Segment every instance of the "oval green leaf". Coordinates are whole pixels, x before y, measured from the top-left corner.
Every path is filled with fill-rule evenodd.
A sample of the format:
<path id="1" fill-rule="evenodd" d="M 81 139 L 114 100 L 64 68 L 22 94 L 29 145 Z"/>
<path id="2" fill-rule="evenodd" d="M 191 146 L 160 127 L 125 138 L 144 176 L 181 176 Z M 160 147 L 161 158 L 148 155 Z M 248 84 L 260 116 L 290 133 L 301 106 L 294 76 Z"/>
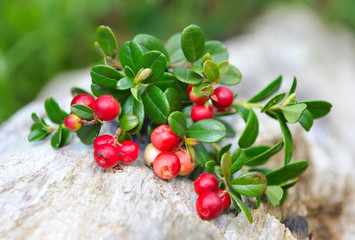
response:
<path id="1" fill-rule="evenodd" d="M 204 62 L 203 67 L 204 73 L 208 80 L 213 81 L 217 80 L 220 74 L 219 71 L 218 65 L 214 62 L 210 60 L 208 60 Z"/>
<path id="2" fill-rule="evenodd" d="M 303 103 L 299 103 L 297 104 L 289 105 L 282 108 L 282 111 L 287 122 L 292 123 L 296 123 L 299 119 L 304 111 L 307 107 L 307 105 Z"/>
<path id="3" fill-rule="evenodd" d="M 284 164 L 287 165 L 290 161 L 292 157 L 293 151 L 293 141 L 291 133 L 288 127 L 285 119 L 282 113 L 276 112 L 276 116 L 279 122 L 279 126 L 280 125 L 283 137 L 284 147 L 285 156 L 284 159 Z"/>
<path id="4" fill-rule="evenodd" d="M 230 181 L 231 173 L 231 157 L 229 153 L 227 152 L 222 155 L 221 164 L 222 172 L 225 179 L 227 183 Z"/>
<path id="5" fill-rule="evenodd" d="M 164 93 L 165 96 L 168 101 L 170 109 L 170 112 L 180 111 L 182 108 L 182 102 L 181 97 L 178 91 L 174 88 L 167 88 Z"/>
<path id="6" fill-rule="evenodd" d="M 282 198 L 283 194 L 283 189 L 279 186 L 268 186 L 266 191 L 265 194 L 268 200 L 268 201 L 272 206 L 277 207 L 280 205 L 280 202 Z"/>
<path id="7" fill-rule="evenodd" d="M 305 130 L 308 131 L 310 130 L 313 124 L 313 116 L 311 112 L 306 109 L 305 109 L 298 121 Z"/>
<path id="8" fill-rule="evenodd" d="M 154 85 L 158 87 L 163 91 L 164 91 L 168 88 L 175 88 L 176 79 L 172 73 L 164 72 L 160 78 L 156 81 L 155 80 Z"/>
<path id="9" fill-rule="evenodd" d="M 129 90 L 117 90 L 106 88 L 105 88 L 94 83 L 91 84 L 91 89 L 94 95 L 97 97 L 104 95 L 111 95 L 120 101 L 123 100 L 127 99 L 127 97 L 131 94 Z"/>
<path id="10" fill-rule="evenodd" d="M 187 129 L 186 116 L 185 118 L 184 114 L 178 111 L 174 111 L 176 112 L 171 113 L 168 118 L 168 122 L 170 127 L 175 134 L 176 135 L 180 137 L 184 137 Z"/>
<path id="11" fill-rule="evenodd" d="M 241 175 L 232 181 L 231 180 L 230 186 L 236 191 L 242 195 L 249 197 L 256 197 L 260 196 L 266 191 L 267 187 L 267 182 L 266 178 L 262 173 L 258 172 L 252 172 Z"/>
<path id="12" fill-rule="evenodd" d="M 102 25 L 98 27 L 96 31 L 96 40 L 99 44 L 100 47 L 106 55 L 113 56 L 115 56 L 117 51 L 117 42 L 115 37 L 111 29 L 107 26 L 104 26 Z"/>
<path id="13" fill-rule="evenodd" d="M 142 127 L 144 122 L 145 114 L 143 102 L 140 95 L 138 93 L 137 98 L 141 101 L 137 101 L 132 95 L 128 97 L 128 98 L 125 102 L 122 108 L 122 112 L 121 115 L 129 114 L 133 114 L 136 116 L 137 116 L 139 122 L 137 126 L 128 132 L 131 134 L 134 134 L 138 132 L 139 132 Z"/>
<path id="14" fill-rule="evenodd" d="M 282 77 L 281 75 L 273 81 L 268 85 L 261 91 L 249 100 L 248 102 L 253 103 L 262 101 L 268 98 L 273 94 L 280 88 L 282 81 Z"/>
<path id="15" fill-rule="evenodd" d="M 283 146 L 283 141 L 280 141 L 272 147 L 271 148 L 267 147 L 267 149 L 261 153 L 257 154 L 254 154 L 254 156 L 248 158 L 248 154 L 247 156 L 247 159 L 245 164 L 249 166 L 258 166 L 263 164 L 266 163 L 269 158 L 277 153 L 282 150 Z M 247 153 L 247 149 L 246 151 L 246 155 Z"/>
<path id="16" fill-rule="evenodd" d="M 136 127 L 139 123 L 138 117 L 136 115 L 132 114 L 125 114 L 120 118 L 119 123 L 120 121 L 120 126 L 122 131 L 127 131 L 131 130 Z"/>
<path id="17" fill-rule="evenodd" d="M 39 127 L 37 128 L 31 129 L 31 130 L 28 136 L 28 141 L 32 142 L 41 140 L 50 134 L 45 130 L 41 129 L 41 126 L 37 125 Z"/>
<path id="18" fill-rule="evenodd" d="M 216 167 L 216 162 L 212 160 L 211 160 L 207 162 L 206 161 L 205 167 L 207 171 L 207 172 L 212 173 L 213 173 L 214 169 L 215 165 Z"/>
<path id="19" fill-rule="evenodd" d="M 226 134 L 226 130 L 223 124 L 217 120 L 211 119 L 207 119 L 196 122 L 188 128 L 187 133 L 188 136 L 192 138 L 196 139 L 201 142 L 212 143 L 221 141 L 225 136 Z"/>
<path id="20" fill-rule="evenodd" d="M 196 154 L 196 160 L 199 165 L 203 168 L 207 168 L 205 166 L 208 161 L 210 161 L 210 158 L 208 152 L 202 143 L 201 143 L 194 147 Z"/>
<path id="21" fill-rule="evenodd" d="M 96 123 L 98 124 L 88 125 L 82 126 L 78 131 L 77 129 L 76 133 L 81 142 L 87 145 L 92 145 L 99 133 L 101 128 L 101 124 L 100 123 Z"/>
<path id="22" fill-rule="evenodd" d="M 45 108 L 45 110 L 50 120 L 54 123 L 61 124 L 63 123 L 65 118 L 68 115 L 63 111 L 61 110 L 57 102 L 54 98 L 51 97 L 46 99 L 44 104 Z"/>
<path id="23" fill-rule="evenodd" d="M 131 88 L 136 85 L 135 84 L 134 80 L 126 76 L 127 77 L 124 77 L 117 82 L 117 89 L 120 90 L 126 90 Z"/>
<path id="24" fill-rule="evenodd" d="M 168 53 L 163 44 L 159 39 L 151 35 L 147 34 L 139 34 L 134 37 L 133 41 L 137 42 L 143 49 L 145 52 L 150 51 L 158 51 L 164 54 L 167 60 L 169 61 L 169 57 Z"/>
<path id="25" fill-rule="evenodd" d="M 307 110 L 311 112 L 313 116 L 314 119 L 322 117 L 328 114 L 330 111 L 333 105 L 328 102 L 319 100 L 315 100 L 313 101 L 304 101 L 299 103 L 305 103 L 307 106 Z"/>
<path id="26" fill-rule="evenodd" d="M 176 33 L 169 38 L 166 44 L 166 48 L 168 53 L 170 57 L 170 62 L 172 63 L 176 63 L 181 61 L 184 60 L 184 55 L 181 48 L 181 33 Z"/>
<path id="27" fill-rule="evenodd" d="M 69 140 L 71 132 L 70 130 L 66 128 L 62 128 L 62 135 L 61 139 L 60 146 L 61 147 L 65 145 L 66 145 Z"/>
<path id="28" fill-rule="evenodd" d="M 219 68 L 220 75 L 224 75 L 229 70 L 230 64 L 227 60 L 225 60 L 218 64 L 218 68 Z"/>
<path id="29" fill-rule="evenodd" d="M 81 104 L 73 104 L 71 107 L 71 112 L 75 114 L 82 119 L 88 120 L 92 120 L 94 118 L 93 116 L 94 110 L 89 107 L 85 105 Z"/>
<path id="30" fill-rule="evenodd" d="M 232 199 L 233 199 L 233 203 L 238 205 L 234 207 L 236 208 L 237 210 L 237 208 L 242 210 L 249 222 L 250 223 L 254 222 L 253 221 L 253 218 L 249 209 L 243 202 L 243 201 L 230 191 L 229 192 L 229 193 Z"/>
<path id="31" fill-rule="evenodd" d="M 265 175 L 267 179 L 268 185 L 277 185 L 281 184 L 298 177 L 299 176 L 308 168 L 308 162 L 306 161 L 297 161 L 299 162 L 294 162 L 284 166 L 276 170 L 268 172 Z"/>
<path id="32" fill-rule="evenodd" d="M 288 95 L 290 95 L 294 93 L 296 89 L 297 85 L 297 80 L 295 76 L 293 79 L 293 82 L 289 91 Z"/>
<path id="33" fill-rule="evenodd" d="M 257 117 L 252 109 L 250 109 L 249 112 L 248 117 L 245 128 L 243 132 L 238 141 L 239 146 L 242 148 L 246 148 L 251 146 L 255 141 L 258 135 L 259 126 Z"/>
<path id="34" fill-rule="evenodd" d="M 217 162 L 220 163 L 222 159 L 222 157 L 225 153 L 229 152 L 230 148 L 231 148 L 232 144 L 228 144 L 222 147 L 221 148 L 218 152 L 217 155 Z"/>
<path id="35" fill-rule="evenodd" d="M 175 67 L 173 71 L 173 75 L 180 81 L 189 84 L 193 84 L 195 85 L 201 83 L 203 78 L 202 77 L 202 76 L 195 72 L 189 69 L 181 67 Z"/>
<path id="36" fill-rule="evenodd" d="M 93 67 L 90 73 L 92 80 L 92 82 L 96 84 L 105 88 L 114 89 L 116 89 L 117 83 L 120 79 L 124 77 L 122 74 L 115 69 L 105 65 L 98 65 Z"/>
<path id="37" fill-rule="evenodd" d="M 151 83 L 157 80 L 161 77 L 165 70 L 167 65 L 167 60 L 164 54 L 160 52 L 156 51 L 152 51 L 145 53 L 139 60 L 139 68 L 150 68 L 152 72 L 152 73 L 149 77 L 142 81 L 144 83 Z"/>
<path id="38" fill-rule="evenodd" d="M 236 149 L 231 155 L 232 164 L 231 169 L 231 174 L 233 174 L 240 170 L 244 165 L 246 160 L 246 157 L 244 151 L 240 148 Z"/>
<path id="39" fill-rule="evenodd" d="M 153 85 L 149 85 L 144 91 L 142 97 L 146 114 L 153 122 L 160 124 L 165 122 L 170 112 L 170 109 L 168 101 L 165 96 L 163 92 L 157 87 Z"/>
<path id="40" fill-rule="evenodd" d="M 121 45 L 119 54 L 119 58 L 121 63 L 124 68 L 129 67 L 133 72 L 135 75 L 139 70 L 138 64 L 138 60 L 143 54 L 143 50 L 139 44 L 134 41 L 126 41 Z"/>
<path id="41" fill-rule="evenodd" d="M 61 141 L 62 137 L 62 125 L 59 125 L 59 127 L 55 133 L 53 135 L 51 140 L 51 144 L 53 148 L 59 148 L 60 146 Z"/>
<path id="42" fill-rule="evenodd" d="M 219 83 L 223 85 L 227 85 L 229 86 L 236 85 L 240 83 L 242 78 L 242 75 L 239 69 L 232 65 L 230 65 L 227 72 L 221 76 L 220 82 Z"/>
<path id="43" fill-rule="evenodd" d="M 222 42 L 215 40 L 211 40 L 213 41 L 207 41 L 205 44 L 204 54 L 209 53 L 212 57 L 212 61 L 217 62 L 215 63 L 220 63 L 225 60 L 228 60 L 229 56 L 227 48 L 226 48 Z"/>
<path id="44" fill-rule="evenodd" d="M 267 111 L 268 109 L 282 101 L 286 95 L 286 93 L 281 93 L 277 95 L 270 99 L 264 106 L 261 110 L 262 113 Z"/>
<path id="45" fill-rule="evenodd" d="M 205 47 L 205 36 L 202 30 L 196 25 L 190 25 L 183 30 L 181 37 L 181 47 L 184 54 L 187 60 L 192 63 L 199 59 L 204 51 Z"/>

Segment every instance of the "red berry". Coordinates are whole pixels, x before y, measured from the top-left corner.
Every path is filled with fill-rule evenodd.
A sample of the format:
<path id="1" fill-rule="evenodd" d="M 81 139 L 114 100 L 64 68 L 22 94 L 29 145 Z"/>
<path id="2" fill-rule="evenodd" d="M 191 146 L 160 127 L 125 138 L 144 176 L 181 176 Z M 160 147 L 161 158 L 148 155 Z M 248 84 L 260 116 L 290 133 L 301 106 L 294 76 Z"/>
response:
<path id="1" fill-rule="evenodd" d="M 82 125 L 81 120 L 78 116 L 74 114 L 71 114 L 64 119 L 64 124 L 66 127 L 68 129 L 72 131 L 76 131 L 80 129 Z"/>
<path id="2" fill-rule="evenodd" d="M 177 147 L 177 146 L 179 142 L 179 137 L 174 134 L 169 125 L 160 125 L 160 126 L 154 129 L 151 135 L 151 141 L 154 147 L 159 150 L 162 151 L 170 151 Z"/>
<path id="3" fill-rule="evenodd" d="M 110 135 L 100 135 L 102 136 L 98 136 L 95 140 L 93 144 L 94 149 L 95 149 L 99 146 L 105 144 L 110 144 L 112 145 L 114 141 L 113 137 Z"/>
<path id="4" fill-rule="evenodd" d="M 188 97 L 190 93 L 192 89 L 192 88 L 194 85 L 193 84 L 189 84 L 187 88 L 187 95 Z"/>
<path id="5" fill-rule="evenodd" d="M 95 99 L 91 96 L 87 94 L 81 93 L 80 93 L 72 99 L 71 104 L 72 105 L 76 104 L 80 104 L 85 105 L 92 109 L 94 109 L 94 107 Z"/>
<path id="6" fill-rule="evenodd" d="M 225 87 L 219 87 L 214 90 L 214 95 L 217 97 L 218 101 L 214 101 L 212 100 L 214 106 L 218 108 L 226 108 L 231 106 L 232 105 L 234 96 L 233 97 L 233 92 L 229 89 Z"/>
<path id="7" fill-rule="evenodd" d="M 177 176 L 179 172 L 181 167 L 179 159 L 174 153 L 165 151 L 166 152 L 161 152 L 155 159 L 153 163 L 153 169 L 157 176 L 163 179 L 171 179 Z"/>
<path id="8" fill-rule="evenodd" d="M 204 173 L 200 175 L 199 176 L 195 181 L 194 184 L 195 191 L 197 195 L 200 195 L 205 192 L 216 192 L 218 189 L 218 181 L 216 177 L 212 174 L 208 173 Z"/>
<path id="9" fill-rule="evenodd" d="M 96 162 L 100 167 L 105 168 L 111 168 L 118 164 L 119 158 L 119 153 L 118 151 L 113 145 L 109 144 L 104 144 L 97 147 L 94 152 L 94 158 Z"/>
<path id="10" fill-rule="evenodd" d="M 208 99 L 208 97 L 203 95 L 202 96 L 198 96 L 192 91 L 191 90 L 188 96 L 191 102 L 195 103 L 197 105 L 203 105 Z"/>
<path id="11" fill-rule="evenodd" d="M 214 219 L 220 216 L 223 211 L 223 205 L 222 201 L 218 195 L 216 193 L 212 192 L 205 192 L 199 196 L 196 202 L 196 209 L 201 218 L 208 220 Z"/>
<path id="12" fill-rule="evenodd" d="M 154 160 L 161 151 L 157 150 L 153 145 L 152 143 L 151 143 L 146 146 L 143 156 L 143 158 L 147 166 L 152 167 L 153 167 L 153 164 Z"/>
<path id="13" fill-rule="evenodd" d="M 194 122 L 195 122 L 206 119 L 212 119 L 213 117 L 213 110 L 210 106 L 207 108 L 203 105 L 194 105 L 191 111 L 191 117 Z"/>
<path id="14" fill-rule="evenodd" d="M 111 95 L 102 95 L 96 99 L 94 106 L 94 111 L 95 113 L 99 118 L 100 119 L 104 121 L 108 121 L 112 120 L 116 118 L 120 110 L 119 101 L 116 99 Z"/>
<path id="15" fill-rule="evenodd" d="M 134 161 L 138 158 L 140 150 L 138 146 L 135 142 L 128 140 L 124 141 L 117 147 L 118 152 L 119 150 L 119 156 L 120 154 L 119 160 L 124 163 L 129 163 Z"/>
<path id="16" fill-rule="evenodd" d="M 231 198 L 228 192 L 224 192 L 226 191 L 223 189 L 218 189 L 216 193 L 221 199 L 223 204 L 223 212 L 229 209 L 229 208 L 231 204 Z"/>
<path id="17" fill-rule="evenodd" d="M 181 169 L 180 170 L 179 175 L 186 175 L 190 173 L 194 170 L 195 164 L 195 162 L 191 162 L 191 159 L 189 155 L 186 151 L 187 150 L 178 150 L 180 151 L 176 151 L 175 153 L 178 157 L 181 165 Z"/>

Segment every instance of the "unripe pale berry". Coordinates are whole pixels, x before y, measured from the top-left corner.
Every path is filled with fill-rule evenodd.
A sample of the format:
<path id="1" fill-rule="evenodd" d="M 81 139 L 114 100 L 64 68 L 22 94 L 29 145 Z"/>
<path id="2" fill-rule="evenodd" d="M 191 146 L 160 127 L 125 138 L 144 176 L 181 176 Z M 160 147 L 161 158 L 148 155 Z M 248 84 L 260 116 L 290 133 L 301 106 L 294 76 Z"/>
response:
<path id="1" fill-rule="evenodd" d="M 117 149 L 119 152 L 119 160 L 124 163 L 129 163 L 134 161 L 138 158 L 140 150 L 137 144 L 134 142 L 130 140 L 126 140 L 121 143 L 120 144 L 117 148 Z"/>
<path id="2" fill-rule="evenodd" d="M 179 175 L 186 175 L 190 173 L 194 170 L 195 166 L 195 162 L 191 162 L 191 160 L 189 154 L 185 151 L 187 150 L 179 150 L 174 153 L 178 156 L 181 165 L 181 169 L 180 170 Z"/>
<path id="3" fill-rule="evenodd" d="M 154 160 L 161 151 L 157 150 L 153 145 L 152 143 L 151 143 L 146 146 L 143 156 L 144 162 L 145 160 L 146 165 L 152 168 Z"/>
<path id="4" fill-rule="evenodd" d="M 216 177 L 212 174 L 208 173 L 204 173 L 200 175 L 199 176 L 195 181 L 194 184 L 195 191 L 197 195 L 200 195 L 205 192 L 216 192 L 218 189 L 218 181 Z"/>
<path id="5" fill-rule="evenodd" d="M 233 92 L 229 89 L 225 87 L 218 87 L 214 90 L 214 94 L 218 100 L 219 101 L 212 101 L 213 105 L 218 108 L 226 108 L 231 106 L 233 102 Z"/>
<path id="6" fill-rule="evenodd" d="M 118 164 L 119 158 L 119 153 L 118 151 L 113 145 L 109 144 L 104 144 L 97 147 L 94 152 L 94 158 L 96 162 L 100 167 L 105 168 L 111 168 Z"/>
<path id="7" fill-rule="evenodd" d="M 94 107 L 95 99 L 91 96 L 87 94 L 81 93 L 77 95 L 72 99 L 71 104 L 72 105 L 76 104 L 80 104 L 85 105 L 92 109 L 94 109 Z"/>
<path id="8" fill-rule="evenodd" d="M 94 149 L 95 149 L 99 146 L 105 144 L 110 144 L 112 145 L 114 141 L 113 137 L 110 135 L 100 135 L 102 136 L 98 136 L 95 140 L 93 144 Z"/>
<path id="9" fill-rule="evenodd" d="M 223 204 L 223 212 L 229 209 L 229 208 L 231 204 L 231 198 L 228 192 L 224 192 L 226 191 L 223 189 L 218 189 L 216 193 L 221 199 Z"/>
<path id="10" fill-rule="evenodd" d="M 161 152 L 155 159 L 153 163 L 153 169 L 157 176 L 163 179 L 171 179 L 177 176 L 179 172 L 181 167 L 179 159 L 174 153 L 165 151 L 166 152 Z"/>
<path id="11" fill-rule="evenodd" d="M 102 95 L 96 99 L 94 106 L 94 111 L 98 118 L 104 121 L 110 121 L 116 118 L 120 110 L 119 101 L 112 96 L 113 95 Z"/>
<path id="12" fill-rule="evenodd" d="M 179 137 L 174 134 L 169 125 L 160 125 L 160 126 L 154 129 L 151 135 L 151 141 L 154 147 L 159 150 L 162 151 L 170 151 L 177 147 L 177 146 L 179 142 Z"/>
<path id="13" fill-rule="evenodd" d="M 71 131 L 76 131 L 80 129 L 82 125 L 81 120 L 78 116 L 74 114 L 71 114 L 64 119 L 64 124 L 68 130 L 69 129 Z"/>
<path id="14" fill-rule="evenodd" d="M 211 220 L 216 218 L 220 216 L 223 211 L 223 204 L 221 199 L 220 198 L 216 193 L 212 192 L 203 192 L 198 198 L 196 202 L 196 209 L 201 218 L 208 220 Z"/>
<path id="15" fill-rule="evenodd" d="M 206 108 L 204 105 L 195 105 L 191 110 L 191 117 L 194 122 L 195 122 L 206 119 L 212 119 L 213 117 L 213 110 L 210 106 Z"/>

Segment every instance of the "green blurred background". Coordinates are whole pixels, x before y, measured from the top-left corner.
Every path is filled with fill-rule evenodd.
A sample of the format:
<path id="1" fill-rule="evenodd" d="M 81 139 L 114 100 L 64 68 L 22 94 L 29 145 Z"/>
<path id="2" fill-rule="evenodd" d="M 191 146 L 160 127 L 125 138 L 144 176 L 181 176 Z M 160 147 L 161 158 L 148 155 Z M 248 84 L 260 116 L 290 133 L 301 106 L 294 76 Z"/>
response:
<path id="1" fill-rule="evenodd" d="M 221 40 L 242 33 L 248 23 L 276 2 L 281 2 L 296 5 L 307 5 L 320 13 L 327 22 L 340 22 L 355 30 L 355 0 L 318 0 L 308 1 L 304 0 L 294 1 L 268 0 L 134 0 L 127 1 L 121 0 L 60 0 L 0 0 L 0 124 L 21 107 L 33 99 L 39 91 L 52 76 L 59 72 L 77 68 L 87 67 L 99 60 L 93 47 L 95 28 L 101 24 L 109 25 L 117 36 L 119 44 L 138 33 L 149 33 L 165 40 L 172 34 L 180 31 L 186 26 L 192 23 L 197 24 L 202 27 L 208 38 Z"/>

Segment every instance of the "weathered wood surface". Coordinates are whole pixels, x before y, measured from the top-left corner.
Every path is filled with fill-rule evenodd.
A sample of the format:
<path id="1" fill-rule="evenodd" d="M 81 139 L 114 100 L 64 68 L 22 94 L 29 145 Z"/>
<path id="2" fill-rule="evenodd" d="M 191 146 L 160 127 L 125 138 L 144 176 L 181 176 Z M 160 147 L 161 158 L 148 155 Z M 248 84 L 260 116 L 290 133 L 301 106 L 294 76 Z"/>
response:
<path id="1" fill-rule="evenodd" d="M 335 105 L 329 117 L 318 121 L 306 137 L 298 127 L 291 128 L 295 135 L 295 155 L 293 160 L 310 160 L 310 168 L 289 196 L 284 205 L 279 209 L 268 209 L 264 206 L 257 210 L 251 210 L 256 221 L 250 225 L 242 213 L 235 217 L 233 210 L 214 221 L 202 221 L 195 211 L 194 204 L 197 197 L 194 193 L 192 183 L 182 176 L 168 182 L 157 178 L 151 170 L 144 166 L 142 159 L 124 167 L 124 171 L 115 173 L 98 168 L 93 161 L 91 148 L 80 143 L 77 138 L 72 137 L 70 145 L 58 150 L 51 149 L 49 140 L 33 143 L 27 142 L 28 130 L 31 124 L 30 114 L 34 111 L 44 115 L 43 100 L 46 96 L 53 96 L 59 100 L 61 106 L 69 106 L 70 99 L 69 90 L 72 85 L 88 88 L 90 80 L 89 70 L 63 75 L 47 87 L 37 100 L 22 109 L 0 127 L 0 238 L 5 239 L 284 239 L 293 239 L 290 232 L 280 221 L 288 224 L 298 217 L 308 221 L 308 227 L 290 224 L 295 236 L 301 239 L 310 233 L 317 239 L 355 239 L 354 177 L 351 173 L 355 165 L 353 158 L 354 129 L 352 123 L 355 114 L 350 105 L 354 102 L 355 50 L 355 38 L 343 30 L 326 28 L 313 13 L 303 9 L 292 12 L 282 8 L 271 11 L 255 23 L 248 34 L 226 42 L 231 53 L 231 62 L 243 71 L 244 80 L 237 88 L 241 97 L 249 97 L 269 81 L 281 73 L 285 75 L 284 88 L 291 84 L 292 76 L 297 75 L 299 82 L 298 99 L 328 99 Z M 281 138 L 276 122 L 267 120 L 260 127 L 259 142 L 273 143 Z M 280 167 L 282 154 L 269 164 Z M 237 119 L 231 119 L 239 129 L 244 124 Z M 110 126 L 106 125 L 105 131 L 109 131 Z M 237 141 L 231 141 L 235 148 Z"/>

